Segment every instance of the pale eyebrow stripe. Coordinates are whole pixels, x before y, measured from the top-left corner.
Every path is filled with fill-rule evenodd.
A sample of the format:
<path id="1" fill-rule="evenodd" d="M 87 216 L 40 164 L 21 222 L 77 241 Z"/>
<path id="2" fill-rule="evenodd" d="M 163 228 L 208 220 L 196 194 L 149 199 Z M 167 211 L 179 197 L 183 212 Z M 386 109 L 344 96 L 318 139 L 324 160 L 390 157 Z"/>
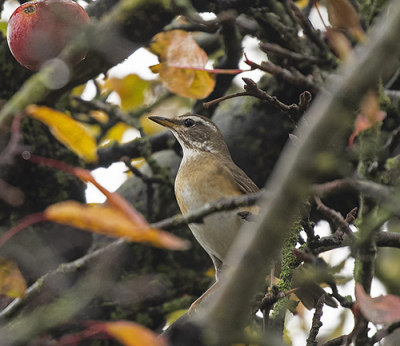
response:
<path id="1" fill-rule="evenodd" d="M 200 118 L 199 121 L 206 126 L 207 126 L 212 129 L 212 130 L 217 131 L 217 130 L 216 126 L 211 123 L 204 120 Z"/>

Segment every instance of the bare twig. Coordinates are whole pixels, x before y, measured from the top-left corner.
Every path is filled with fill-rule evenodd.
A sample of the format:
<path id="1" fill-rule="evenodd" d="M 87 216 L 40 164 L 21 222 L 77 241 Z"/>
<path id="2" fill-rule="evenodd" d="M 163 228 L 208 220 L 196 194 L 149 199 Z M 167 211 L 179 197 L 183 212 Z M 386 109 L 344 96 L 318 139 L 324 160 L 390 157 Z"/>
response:
<path id="1" fill-rule="evenodd" d="M 129 143 L 119 144 L 115 143 L 98 149 L 97 153 L 99 157 L 99 161 L 95 164 L 93 164 L 89 167 L 92 169 L 100 167 L 108 167 L 113 163 L 119 161 L 121 157 L 126 156 L 130 158 L 135 158 L 142 157 L 143 146 L 150 144 L 151 150 L 152 153 L 167 149 L 172 149 L 176 141 L 172 134 L 168 131 L 166 131 L 161 133 L 151 136 L 144 138 L 137 138 Z"/>
<path id="2" fill-rule="evenodd" d="M 182 225 L 190 223 L 201 223 L 204 217 L 213 213 L 228 210 L 232 210 L 237 208 L 247 206 L 254 205 L 256 202 L 264 193 L 262 190 L 260 193 L 254 194 L 245 195 L 228 199 L 222 199 L 216 202 L 211 204 L 207 204 L 193 213 L 187 213 L 185 216 L 179 215 L 154 223 L 152 226 L 166 230 L 174 229 Z"/>
<path id="3" fill-rule="evenodd" d="M 316 305 L 311 327 L 308 338 L 307 338 L 306 342 L 307 342 L 306 346 L 317 346 L 317 343 L 316 338 L 320 329 L 322 325 L 321 319 L 323 312 L 323 307 L 325 300 L 325 295 L 322 295 L 319 299 Z"/>
<path id="4" fill-rule="evenodd" d="M 353 180 L 349 178 L 344 178 L 346 179 L 340 179 L 325 183 L 321 184 L 316 184 L 312 186 L 312 193 L 322 198 L 326 196 L 327 195 L 329 195 L 341 192 L 345 190 L 348 190 L 352 188 L 352 184 Z"/>
<path id="5" fill-rule="evenodd" d="M 111 116 L 115 116 L 120 120 L 131 126 L 137 128 L 141 128 L 140 123 L 138 119 L 124 112 L 119 106 L 104 102 L 94 99 L 90 101 L 84 100 L 77 96 L 71 96 L 72 99 L 76 101 L 80 104 L 85 106 L 91 109 L 98 110 L 102 111 Z"/>
<path id="6" fill-rule="evenodd" d="M 268 103 L 272 104 L 282 111 L 286 113 L 290 116 L 294 116 L 297 121 L 308 107 L 311 101 L 312 97 L 310 93 L 306 91 L 300 95 L 300 100 L 298 105 L 294 104 L 288 106 L 277 99 L 277 97 L 269 95 L 265 91 L 261 90 L 253 80 L 249 78 L 242 78 L 245 83 L 246 83 L 244 87 L 247 91 L 224 96 L 220 98 L 214 100 L 203 104 L 204 108 L 208 108 L 222 101 L 233 98 L 243 96 L 250 96 L 255 97 L 261 100 L 267 101 Z"/>
<path id="7" fill-rule="evenodd" d="M 0 152 L 0 171 L 4 171 L 8 167 L 14 165 L 15 157 L 21 155 L 22 152 L 28 149 L 28 147 L 23 145 L 22 142 L 23 137 L 20 131 L 20 124 L 21 118 L 20 116 L 16 116 L 13 121 L 11 129 L 11 137 L 7 145 L 4 150 Z M 0 199 L 2 199 L 7 203 L 13 206 L 19 206 L 23 203 L 24 199 L 24 195 L 20 189 L 16 187 L 9 185 L 7 182 L 0 178 Z"/>
<path id="8" fill-rule="evenodd" d="M 310 64 L 319 64 L 324 62 L 324 60 L 322 60 L 313 56 L 297 53 L 284 48 L 276 44 L 265 42 L 263 42 L 259 44 L 261 50 L 268 54 L 268 53 L 272 53 L 277 55 L 288 59 L 292 61 Z"/>
<path id="9" fill-rule="evenodd" d="M 400 328 L 400 322 L 396 322 L 385 328 L 379 330 L 369 339 L 369 343 L 367 343 L 371 346 L 378 342 L 379 342 L 385 337 L 389 335 Z"/>
<path id="10" fill-rule="evenodd" d="M 162 178 L 164 177 L 154 176 L 150 176 L 146 175 L 143 173 L 141 171 L 131 164 L 131 160 L 128 156 L 124 156 L 119 160 L 123 162 L 124 162 L 127 167 L 133 174 L 141 179 L 144 183 L 149 184 L 154 184 L 152 183 L 159 184 L 165 184 L 172 188 L 173 187 L 173 183 L 168 179 Z"/>
<path id="11" fill-rule="evenodd" d="M 330 57 L 329 61 L 335 68 L 337 64 L 329 48 L 323 40 L 320 34 L 320 32 L 315 30 L 315 29 L 309 20 L 299 9 L 293 2 L 294 1 L 289 0 L 289 5 L 293 11 L 295 16 L 298 20 L 304 32 L 310 39 L 319 49 L 321 57 L 325 59 Z"/>
<path id="12" fill-rule="evenodd" d="M 320 346 L 340 346 L 344 345 L 348 337 L 347 335 L 343 335 L 341 336 L 336 338 L 329 341 L 322 345 Z"/>
<path id="13" fill-rule="evenodd" d="M 354 239 L 353 231 L 350 229 L 349 224 L 343 217 L 340 213 L 330 208 L 323 204 L 319 197 L 315 196 L 314 198 L 316 202 L 317 206 L 317 210 L 321 211 L 324 215 L 328 217 L 339 229 L 335 232 L 335 236 L 342 240 L 344 234 L 346 234 L 352 239 Z M 358 210 L 355 208 L 347 215 L 351 215 L 348 218 L 354 220 L 354 213 Z"/>
<path id="14" fill-rule="evenodd" d="M 400 248 L 400 235 L 399 233 L 389 232 L 376 232 L 375 235 L 376 245 L 379 247 L 387 247 Z"/>

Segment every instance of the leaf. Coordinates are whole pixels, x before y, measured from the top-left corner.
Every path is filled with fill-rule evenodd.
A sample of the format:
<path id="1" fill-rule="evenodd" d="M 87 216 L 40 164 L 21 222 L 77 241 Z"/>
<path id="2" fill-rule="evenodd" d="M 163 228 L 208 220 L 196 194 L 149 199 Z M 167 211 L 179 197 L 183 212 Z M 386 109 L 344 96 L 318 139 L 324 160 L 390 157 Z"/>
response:
<path id="1" fill-rule="evenodd" d="M 379 101 L 378 96 L 374 90 L 369 90 L 362 100 L 360 106 L 361 110 L 356 119 L 355 124 L 355 129 L 351 135 L 349 139 L 349 146 L 352 147 L 355 137 L 361 132 L 371 128 L 376 124 L 383 120 L 386 116 L 386 112 L 380 111 L 379 106 Z"/>
<path id="2" fill-rule="evenodd" d="M 94 178 L 89 171 L 82 168 L 69 165 L 64 162 L 58 161 L 53 159 L 40 157 L 41 156 L 31 155 L 29 160 L 38 164 L 42 164 L 65 171 L 78 177 L 85 182 L 90 182 L 97 188 L 107 197 L 107 201 L 110 206 L 123 214 L 135 224 L 145 226 L 149 225 L 148 224 L 144 217 L 139 213 L 120 195 L 116 192 L 112 193 L 99 184 Z"/>
<path id="3" fill-rule="evenodd" d="M 4 37 L 8 36 L 7 35 L 7 22 L 3 21 L 0 21 L 0 31 L 2 32 Z"/>
<path id="4" fill-rule="evenodd" d="M 190 34 L 181 30 L 174 30 L 166 32 L 160 33 L 155 36 L 150 44 L 149 51 L 159 56 L 160 64 L 150 67 L 153 73 L 160 73 L 160 78 L 167 84 L 167 88 L 172 92 L 185 97 L 198 99 L 202 99 L 206 97 L 213 91 L 215 84 L 215 74 L 204 71 L 196 70 L 190 68 L 203 68 L 208 61 L 208 57 L 204 50 L 200 48 Z M 185 67 L 191 67 L 189 68 L 180 68 L 180 66 Z"/>
<path id="5" fill-rule="evenodd" d="M 90 116 L 94 119 L 103 124 L 108 122 L 109 121 L 109 117 L 108 116 L 105 112 L 96 110 L 90 110 L 89 113 Z"/>
<path id="6" fill-rule="evenodd" d="M 109 91 L 113 90 L 113 91 L 117 92 L 120 97 L 121 101 L 121 108 L 126 111 L 131 110 L 137 108 L 143 104 L 146 97 L 146 93 L 150 90 L 152 86 L 152 82 L 141 79 L 138 75 L 134 74 L 130 74 L 123 78 L 109 78 L 105 83 L 103 87 L 104 90 Z"/>
<path id="7" fill-rule="evenodd" d="M 121 143 L 124 134 L 128 129 L 132 129 L 132 127 L 122 122 L 120 122 L 115 125 L 109 130 L 107 131 L 106 135 L 101 138 L 102 143 L 104 143 L 110 141 L 115 141 L 119 143 Z"/>
<path id="8" fill-rule="evenodd" d="M 121 212 L 110 206 L 98 205 L 95 206 L 83 204 L 75 201 L 65 201 L 50 206 L 45 209 L 44 214 L 47 220 L 76 227 L 89 231 L 102 234 L 113 237 L 125 239 L 132 242 L 149 243 L 157 247 L 175 250 L 183 250 L 188 248 L 188 242 L 164 231 L 151 227 L 146 221 L 134 222 Z"/>
<path id="9" fill-rule="evenodd" d="M 344 28 L 348 29 L 353 36 L 358 40 L 363 42 L 365 35 L 361 26 L 359 16 L 356 10 L 352 4 L 347 0 L 326 0 L 326 6 L 328 14 L 328 18 L 333 28 Z"/>
<path id="10" fill-rule="evenodd" d="M 87 85 L 86 84 L 82 84 L 72 89 L 71 94 L 72 95 L 80 96 L 83 92 L 85 89 Z"/>
<path id="11" fill-rule="evenodd" d="M 104 331 L 124 345 L 127 346 L 167 346 L 166 342 L 163 338 L 158 336 L 150 330 L 140 325 L 133 322 L 123 321 L 116 322 L 110 322 L 104 323 Z"/>
<path id="12" fill-rule="evenodd" d="M 309 2 L 309 0 L 296 0 L 295 3 L 298 8 L 302 10 L 307 7 L 307 6 Z"/>
<path id="13" fill-rule="evenodd" d="M 73 119 L 71 116 L 44 106 L 31 105 L 26 108 L 26 112 L 32 117 L 46 124 L 50 129 L 55 137 L 66 146 L 87 162 L 96 162 L 98 161 L 96 140 L 84 126 L 79 122 Z"/>
<path id="14" fill-rule="evenodd" d="M 330 47 L 333 51 L 335 55 L 339 57 L 342 61 L 346 61 L 353 57 L 353 49 L 351 43 L 345 35 L 341 32 L 337 30 L 334 30 L 328 27 L 326 31 L 326 36 Z"/>
<path id="15" fill-rule="evenodd" d="M 167 325 L 171 325 L 172 324 L 186 313 L 188 312 L 188 309 L 180 309 L 168 314 L 166 317 L 166 321 Z"/>
<path id="16" fill-rule="evenodd" d="M 12 298 L 16 298 L 23 297 L 27 288 L 26 282 L 18 268 L 17 264 L 14 262 L 0 257 L 0 293 Z"/>
<path id="17" fill-rule="evenodd" d="M 355 293 L 358 305 L 361 312 L 364 317 L 369 321 L 375 324 L 391 324 L 400 320 L 400 297 L 389 294 L 385 296 L 380 296 L 375 298 L 371 298 L 364 290 L 363 286 L 357 282 L 355 289 Z"/>

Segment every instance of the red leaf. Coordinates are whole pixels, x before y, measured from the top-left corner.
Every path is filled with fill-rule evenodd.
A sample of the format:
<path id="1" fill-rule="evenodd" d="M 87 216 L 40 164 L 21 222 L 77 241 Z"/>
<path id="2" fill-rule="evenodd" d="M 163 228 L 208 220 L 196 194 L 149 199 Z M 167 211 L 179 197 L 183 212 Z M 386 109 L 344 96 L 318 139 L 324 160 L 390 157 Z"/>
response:
<path id="1" fill-rule="evenodd" d="M 364 317 L 369 321 L 375 324 L 391 324 L 395 322 L 400 320 L 400 297 L 392 295 L 380 296 L 375 298 L 371 298 L 364 290 L 363 286 L 360 283 L 356 284 L 355 293 L 358 305 L 361 312 Z"/>
<path id="2" fill-rule="evenodd" d="M 379 110 L 379 104 L 378 95 L 374 91 L 370 90 L 364 97 L 361 102 L 360 106 L 361 110 L 356 119 L 355 124 L 355 129 L 351 135 L 349 139 L 349 146 L 352 147 L 355 137 L 361 132 L 373 127 L 376 124 L 383 120 L 386 116 L 386 112 Z"/>

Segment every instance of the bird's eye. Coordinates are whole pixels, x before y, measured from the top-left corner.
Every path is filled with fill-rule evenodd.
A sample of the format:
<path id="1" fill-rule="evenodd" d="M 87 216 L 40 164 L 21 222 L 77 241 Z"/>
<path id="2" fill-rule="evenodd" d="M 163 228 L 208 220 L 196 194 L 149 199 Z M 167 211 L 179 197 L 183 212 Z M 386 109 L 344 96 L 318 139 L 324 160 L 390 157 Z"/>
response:
<path id="1" fill-rule="evenodd" d="M 193 119 L 189 118 L 184 121 L 184 125 L 187 127 L 190 127 L 194 125 L 194 123 L 195 123 Z"/>

